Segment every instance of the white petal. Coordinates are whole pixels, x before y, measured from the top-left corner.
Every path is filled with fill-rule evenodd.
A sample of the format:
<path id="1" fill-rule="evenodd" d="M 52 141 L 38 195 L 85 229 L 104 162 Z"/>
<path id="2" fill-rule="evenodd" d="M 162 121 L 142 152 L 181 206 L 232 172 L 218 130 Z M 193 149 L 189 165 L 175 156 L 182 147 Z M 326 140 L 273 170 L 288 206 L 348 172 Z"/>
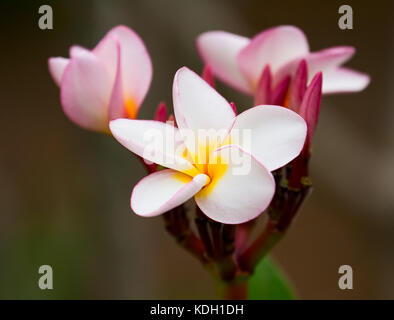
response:
<path id="1" fill-rule="evenodd" d="M 370 77 L 366 74 L 351 69 L 345 68 L 337 68 L 331 72 L 327 72 L 323 74 L 323 87 L 322 91 L 326 94 L 332 93 L 347 92 L 358 92 L 364 90 L 368 85 L 370 81 Z"/>
<path id="2" fill-rule="evenodd" d="M 224 82 L 246 93 L 251 93 L 251 89 L 248 82 L 240 70 L 237 59 L 238 53 L 250 43 L 250 39 L 224 31 L 212 31 L 201 34 L 197 39 L 196 44 L 200 55 L 205 63 L 210 66 L 215 76 Z"/>
<path id="3" fill-rule="evenodd" d="M 53 57 L 48 59 L 49 70 L 52 77 L 57 85 L 60 86 L 62 77 L 65 69 L 69 62 L 69 59 L 61 57 Z"/>
<path id="4" fill-rule="evenodd" d="M 185 136 L 185 143 L 191 153 L 195 154 L 198 147 L 195 139 L 200 139 L 198 142 L 205 143 L 202 138 L 206 135 L 207 139 L 220 143 L 228 133 L 235 119 L 235 114 L 233 109 L 229 103 L 205 81 L 192 71 L 185 67 L 177 71 L 174 79 L 173 92 L 173 98 L 176 121 L 182 135 Z"/>
<path id="5" fill-rule="evenodd" d="M 259 106 L 249 109 L 237 116 L 234 126 L 231 132 L 231 143 L 240 145 L 245 151 L 249 152 L 261 162 L 268 170 L 272 171 L 285 165 L 297 156 L 301 151 L 305 141 L 307 130 L 306 124 L 302 117 L 287 108 L 276 106 L 265 105 Z"/>
<path id="6" fill-rule="evenodd" d="M 291 76 L 295 74 L 301 59 L 305 59 L 307 64 L 308 74 L 308 84 L 317 72 L 323 72 L 323 78 L 325 78 L 326 74 L 330 73 L 336 69 L 347 61 L 354 55 L 355 51 L 354 47 L 346 46 L 339 46 L 326 49 L 311 53 L 301 58 L 295 59 L 290 62 L 282 67 L 274 76 L 274 84 L 276 84 L 282 80 L 285 77 L 289 75 Z M 324 92 L 324 83 L 323 85 L 323 94 Z"/>
<path id="7" fill-rule="evenodd" d="M 263 212 L 269 204 L 275 192 L 275 183 L 272 175 L 265 167 L 249 154 L 245 152 L 237 146 L 226 146 L 216 150 L 211 156 L 219 160 L 221 164 L 209 164 L 209 173 L 211 182 L 195 196 L 196 203 L 207 216 L 212 219 L 219 222 L 229 224 L 236 224 L 243 223 L 255 218 Z"/>
<path id="8" fill-rule="evenodd" d="M 238 57 L 238 60 L 242 71 L 248 79 L 253 87 L 256 88 L 260 77 L 265 66 L 269 65 L 273 74 L 277 72 L 281 67 L 294 59 L 304 56 L 309 52 L 309 46 L 306 38 L 303 32 L 298 28 L 291 26 L 279 26 L 264 31 L 254 37 L 248 46 L 241 51 Z"/>
<path id="9" fill-rule="evenodd" d="M 156 216 L 166 212 L 182 204 L 192 197 L 209 181 L 209 177 L 203 174 L 198 175 L 193 178 L 182 173 L 170 169 L 166 169 L 151 174 L 144 178 L 134 187 L 131 198 L 131 207 L 136 214 L 146 217 Z"/>
<path id="10" fill-rule="evenodd" d="M 163 166 L 195 176 L 198 172 L 194 166 L 184 157 L 185 151 L 185 147 L 179 133 L 177 128 L 169 124 L 157 121 L 146 120 L 118 119 L 110 122 L 110 129 L 114 137 L 125 147 L 145 159 Z"/>

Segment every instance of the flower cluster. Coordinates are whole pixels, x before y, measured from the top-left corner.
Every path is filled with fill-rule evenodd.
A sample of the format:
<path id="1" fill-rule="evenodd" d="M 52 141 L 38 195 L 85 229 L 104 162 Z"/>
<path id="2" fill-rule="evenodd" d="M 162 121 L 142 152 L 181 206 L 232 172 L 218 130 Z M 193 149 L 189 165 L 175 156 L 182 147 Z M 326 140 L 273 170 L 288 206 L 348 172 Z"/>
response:
<path id="1" fill-rule="evenodd" d="M 311 53 L 306 37 L 302 31 L 293 26 L 280 26 L 263 31 L 251 39 L 221 31 L 212 31 L 201 34 L 196 41 L 198 51 L 206 65 L 202 77 L 185 67 L 176 72 L 172 88 L 173 94 L 174 115 L 168 116 L 166 104 L 160 103 L 153 120 L 137 120 L 138 111 L 148 91 L 152 76 L 151 59 L 141 38 L 132 30 L 124 26 L 118 26 L 111 30 L 92 51 L 76 46 L 71 47 L 69 59 L 58 57 L 49 59 L 49 70 L 60 91 L 60 99 L 65 114 L 76 124 L 87 129 L 108 133 L 128 149 L 145 161 L 149 174 L 134 187 L 131 197 L 131 208 L 138 216 L 151 217 L 163 214 L 169 231 L 187 249 L 198 256 L 202 262 L 220 261 L 223 278 L 232 279 L 242 272 L 251 272 L 256 263 L 273 246 L 272 234 L 276 238 L 285 231 L 308 193 L 311 185 L 308 173 L 308 165 L 313 137 L 319 117 L 322 94 L 362 91 L 368 84 L 370 79 L 367 75 L 342 66 L 355 52 L 354 48 L 346 46 L 335 47 Z M 227 101 L 214 89 L 214 77 L 255 99 L 252 107 L 238 115 L 234 104 Z M 269 219 L 266 227 L 254 243 L 246 247 L 249 229 L 255 218 L 267 211 Z M 193 197 L 196 205 L 196 222 L 199 238 L 192 231 L 183 204 Z"/>

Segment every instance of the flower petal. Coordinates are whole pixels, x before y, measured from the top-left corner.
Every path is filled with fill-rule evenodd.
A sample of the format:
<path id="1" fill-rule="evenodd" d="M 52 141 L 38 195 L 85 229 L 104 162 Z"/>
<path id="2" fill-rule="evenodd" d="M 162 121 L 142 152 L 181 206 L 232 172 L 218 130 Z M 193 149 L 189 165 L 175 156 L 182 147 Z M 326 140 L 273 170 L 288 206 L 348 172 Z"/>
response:
<path id="1" fill-rule="evenodd" d="M 272 72 L 274 74 L 285 64 L 295 59 L 306 55 L 309 51 L 309 46 L 306 38 L 303 32 L 298 28 L 291 26 L 281 26 L 277 27 L 274 27 L 260 33 L 253 38 L 248 46 L 246 47 L 239 53 L 238 58 L 239 64 L 242 71 L 249 81 L 251 86 L 255 89 L 256 88 L 261 74 L 266 65 L 269 65 Z"/>
<path id="2" fill-rule="evenodd" d="M 348 46 L 338 46 L 311 53 L 304 57 L 305 61 L 307 62 L 308 76 L 308 85 L 316 73 L 323 72 L 323 93 L 360 91 L 365 88 L 369 81 L 368 75 L 358 73 L 361 77 L 357 77 L 357 72 L 354 70 L 355 79 L 356 83 L 353 89 L 350 81 L 352 80 L 350 73 L 344 72 L 344 83 L 342 84 L 341 81 L 342 72 L 340 71 L 336 73 L 339 67 L 351 58 L 355 52 L 355 48 Z M 294 75 L 301 59 L 295 59 L 281 68 L 275 75 L 275 83 L 278 83 L 280 80 L 289 75 Z M 349 82 L 345 81 L 349 74 Z M 341 84 L 345 87 L 341 89 Z"/>
<path id="3" fill-rule="evenodd" d="M 48 61 L 49 70 L 52 77 L 55 82 L 58 86 L 60 86 L 62 77 L 65 69 L 69 62 L 69 59 L 61 57 L 50 57 Z"/>
<path id="4" fill-rule="evenodd" d="M 348 46 L 340 46 L 329 48 L 311 53 L 305 57 L 307 63 L 308 71 L 308 84 L 316 73 L 320 71 L 324 72 L 327 71 L 332 70 L 348 61 L 355 53 L 355 48 Z"/>
<path id="5" fill-rule="evenodd" d="M 312 80 L 311 83 L 306 90 L 301 105 L 299 109 L 299 113 L 307 123 L 307 136 L 306 147 L 311 147 L 312 143 L 313 136 L 316 128 L 320 112 L 321 101 L 322 91 L 322 73 L 318 72 Z"/>
<path id="6" fill-rule="evenodd" d="M 271 99 L 272 87 L 271 88 L 272 76 L 271 71 L 269 65 L 267 65 L 264 69 L 259 81 L 255 95 L 255 98 L 254 105 L 266 104 L 270 104 L 271 103 Z"/>
<path id="7" fill-rule="evenodd" d="M 198 174 L 196 168 L 184 157 L 185 147 L 179 133 L 177 128 L 169 124 L 158 121 L 148 120 L 117 119 L 110 122 L 110 129 L 114 137 L 124 146 L 131 151 L 147 160 L 151 161 L 160 165 L 180 171 L 193 176 Z"/>
<path id="8" fill-rule="evenodd" d="M 288 107 L 288 103 L 287 99 L 291 80 L 291 76 L 288 76 L 283 79 L 280 83 L 275 86 L 272 92 L 271 104 L 276 105 L 278 105 Z"/>
<path id="9" fill-rule="evenodd" d="M 136 33 L 131 29 L 126 26 L 120 25 L 109 31 L 106 37 L 114 36 L 118 39 L 121 48 L 122 64 L 122 74 L 124 90 L 127 99 L 131 99 L 135 103 L 137 107 L 141 104 L 145 97 L 150 85 L 152 77 L 152 66 L 151 59 L 144 43 L 137 33 Z"/>
<path id="10" fill-rule="evenodd" d="M 251 108 L 238 115 L 230 135 L 232 144 L 240 145 L 246 152 L 249 152 L 261 162 L 268 170 L 272 171 L 283 166 L 296 157 L 302 149 L 305 141 L 307 130 L 306 124 L 302 117 L 289 109 L 278 106 L 265 105 Z"/>
<path id="11" fill-rule="evenodd" d="M 296 71 L 292 82 L 290 88 L 289 105 L 288 107 L 292 110 L 298 113 L 298 111 L 300 106 L 307 87 L 307 74 L 308 74 L 306 62 L 304 58 L 299 64 Z"/>
<path id="12" fill-rule="evenodd" d="M 209 177 L 204 174 L 200 174 L 192 178 L 182 173 L 170 169 L 166 169 L 151 174 L 144 178 L 134 187 L 131 198 L 131 207 L 136 214 L 146 217 L 151 217 L 159 215 L 168 211 L 182 204 L 192 197 L 209 181 Z"/>
<path id="13" fill-rule="evenodd" d="M 214 164 L 210 165 L 210 172 L 211 182 L 195 196 L 196 203 L 207 217 L 219 222 L 229 224 L 236 224 L 243 223 L 255 218 L 263 212 L 269 204 L 275 192 L 275 183 L 272 174 L 257 160 L 237 146 L 227 146 L 217 149 L 211 156 L 220 159 L 220 164 Z"/>
<path id="14" fill-rule="evenodd" d="M 240 70 L 238 65 L 237 56 L 241 50 L 249 44 L 250 39 L 223 31 L 211 31 L 202 34 L 197 38 L 196 43 L 197 49 L 204 62 L 209 65 L 216 76 L 224 82 L 246 93 L 251 93 L 251 89 L 248 82 Z"/>
<path id="15" fill-rule="evenodd" d="M 173 90 L 173 97 L 175 116 L 178 127 L 185 139 L 185 143 L 190 151 L 195 155 L 200 146 L 196 146 L 196 138 L 198 143 L 206 143 L 201 138 L 202 135 L 211 142 L 220 143 L 228 133 L 235 119 L 235 114 L 233 109 L 229 103 L 205 81 L 188 68 L 184 67 L 177 71 L 174 79 Z"/>
<path id="16" fill-rule="evenodd" d="M 126 101 L 124 94 L 123 86 L 121 62 L 122 60 L 120 45 L 119 40 L 115 39 L 117 54 L 116 74 L 115 77 L 111 97 L 109 107 L 109 119 L 112 120 L 119 118 L 136 118 L 136 109 L 131 110 L 130 114 L 128 113 Z"/>
<path id="17" fill-rule="evenodd" d="M 87 129 L 102 131 L 108 131 L 108 108 L 112 86 L 111 80 L 109 79 L 107 70 L 100 62 L 94 54 L 87 50 L 79 47 L 72 47 L 70 52 L 71 54 L 71 60 L 64 72 L 61 83 L 61 102 L 65 113 L 75 123 Z"/>
<path id="18" fill-rule="evenodd" d="M 369 84 L 369 76 L 365 74 L 346 68 L 342 68 L 340 67 L 354 55 L 355 49 L 349 46 L 343 46 L 339 47 L 335 47 L 323 50 L 313 53 L 306 57 L 308 68 L 308 81 L 309 83 L 317 72 L 322 71 L 323 73 L 323 88 L 322 90 L 323 94 L 342 92 L 355 92 L 363 90 Z"/>
<path id="19" fill-rule="evenodd" d="M 328 94 L 332 93 L 349 92 L 358 92 L 364 90 L 368 85 L 370 81 L 370 77 L 366 74 L 347 68 L 337 68 L 330 72 L 324 73 L 323 78 L 323 93 Z"/>
<path id="20" fill-rule="evenodd" d="M 118 88 L 122 87 L 127 114 L 130 118 L 134 118 L 148 91 L 152 77 L 152 65 L 150 57 L 144 43 L 137 33 L 128 27 L 121 25 L 111 29 L 93 50 L 94 54 L 98 56 L 106 65 L 109 70 L 111 76 L 114 80 L 118 70 L 117 65 L 118 55 L 116 46 L 118 41 L 121 51 L 121 64 L 120 69 L 122 70 L 121 75 L 122 81 Z"/>

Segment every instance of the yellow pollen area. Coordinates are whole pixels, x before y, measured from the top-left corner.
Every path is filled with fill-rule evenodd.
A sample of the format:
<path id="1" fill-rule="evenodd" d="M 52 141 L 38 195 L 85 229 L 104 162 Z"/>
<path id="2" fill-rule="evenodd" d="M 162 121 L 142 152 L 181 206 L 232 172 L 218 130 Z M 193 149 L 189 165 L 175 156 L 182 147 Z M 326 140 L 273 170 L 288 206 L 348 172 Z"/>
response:
<path id="1" fill-rule="evenodd" d="M 210 182 L 203 188 L 201 190 L 198 194 L 199 197 L 205 197 L 209 195 L 215 187 L 219 181 L 226 172 L 228 167 L 228 164 L 222 162 L 221 158 L 217 156 L 214 160 L 215 160 L 214 163 L 211 163 L 207 165 L 207 173 L 206 173 L 209 177 L 210 178 Z"/>
<path id="2" fill-rule="evenodd" d="M 287 108 L 289 108 L 290 100 L 290 88 L 289 88 L 286 93 L 283 103 L 283 106 Z"/>
<path id="3" fill-rule="evenodd" d="M 206 174 L 209 178 L 207 184 L 203 187 L 199 193 L 199 196 L 205 196 L 212 192 L 212 191 L 220 179 L 225 173 L 228 167 L 228 165 L 216 154 L 210 157 L 210 151 L 214 150 L 218 147 L 212 143 L 210 147 L 209 144 L 198 144 L 198 151 L 195 155 L 186 149 L 183 151 L 182 157 L 194 163 L 192 169 L 183 170 L 178 179 L 186 183 L 199 174 Z M 229 144 L 232 138 L 227 138 L 223 144 Z"/>
<path id="4" fill-rule="evenodd" d="M 131 98 L 126 98 L 124 103 L 125 105 L 126 113 L 128 117 L 128 118 L 132 119 L 136 119 L 137 114 L 137 110 L 138 110 L 136 102 Z"/>
<path id="5" fill-rule="evenodd" d="M 180 172 L 178 172 L 173 176 L 176 180 L 180 181 L 185 184 L 189 183 L 192 179 L 192 177 L 188 175 L 184 174 Z"/>

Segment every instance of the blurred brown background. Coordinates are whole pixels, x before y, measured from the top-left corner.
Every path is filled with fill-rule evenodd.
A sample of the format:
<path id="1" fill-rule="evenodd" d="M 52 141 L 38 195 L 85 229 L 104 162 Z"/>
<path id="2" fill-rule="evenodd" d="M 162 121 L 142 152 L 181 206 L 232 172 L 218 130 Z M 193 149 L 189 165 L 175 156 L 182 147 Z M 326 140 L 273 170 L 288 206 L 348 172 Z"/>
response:
<path id="1" fill-rule="evenodd" d="M 393 106 L 394 36 L 394 4 L 388 1 L 282 1 L 177 0 L 15 1 L 1 0 L 1 83 L 0 220 L 0 298 L 107 298 L 112 299 L 179 298 L 215 298 L 215 291 L 209 274 L 191 257 L 176 246 L 172 238 L 165 233 L 161 218 L 144 219 L 134 215 L 129 207 L 131 187 L 144 175 L 144 170 L 131 153 L 109 137 L 80 129 L 69 121 L 61 111 L 58 89 L 50 77 L 47 68 L 47 59 L 51 56 L 68 56 L 68 49 L 73 43 L 92 48 L 110 28 L 118 24 L 125 24 L 136 30 L 144 39 L 153 60 L 154 78 L 141 112 L 143 118 L 151 117 L 158 102 L 163 99 L 171 105 L 172 78 L 178 68 L 185 65 L 199 72 L 203 68 L 194 46 L 194 38 L 203 31 L 221 29 L 248 36 L 274 25 L 292 24 L 304 29 L 312 50 L 338 45 L 354 45 L 358 51 L 348 65 L 372 75 L 372 84 L 362 93 L 324 97 L 312 162 L 312 175 L 315 189 L 288 235 L 272 253 L 289 276 L 302 299 L 394 299 L 394 110 Z M 37 286 L 39 265 L 50 264 L 54 270 L 54 290 L 41 291 Z M 338 7 L 343 4 L 351 4 L 354 14 L 354 30 L 341 31 L 338 27 Z M 344 264 L 352 265 L 354 272 L 354 290 L 343 291 L 338 288 L 338 267 Z M 38 29 L 38 7 L 43 4 L 51 4 L 54 12 L 54 30 Z M 250 105 L 250 99 L 223 85 L 218 85 L 222 94 L 242 109 Z"/>

